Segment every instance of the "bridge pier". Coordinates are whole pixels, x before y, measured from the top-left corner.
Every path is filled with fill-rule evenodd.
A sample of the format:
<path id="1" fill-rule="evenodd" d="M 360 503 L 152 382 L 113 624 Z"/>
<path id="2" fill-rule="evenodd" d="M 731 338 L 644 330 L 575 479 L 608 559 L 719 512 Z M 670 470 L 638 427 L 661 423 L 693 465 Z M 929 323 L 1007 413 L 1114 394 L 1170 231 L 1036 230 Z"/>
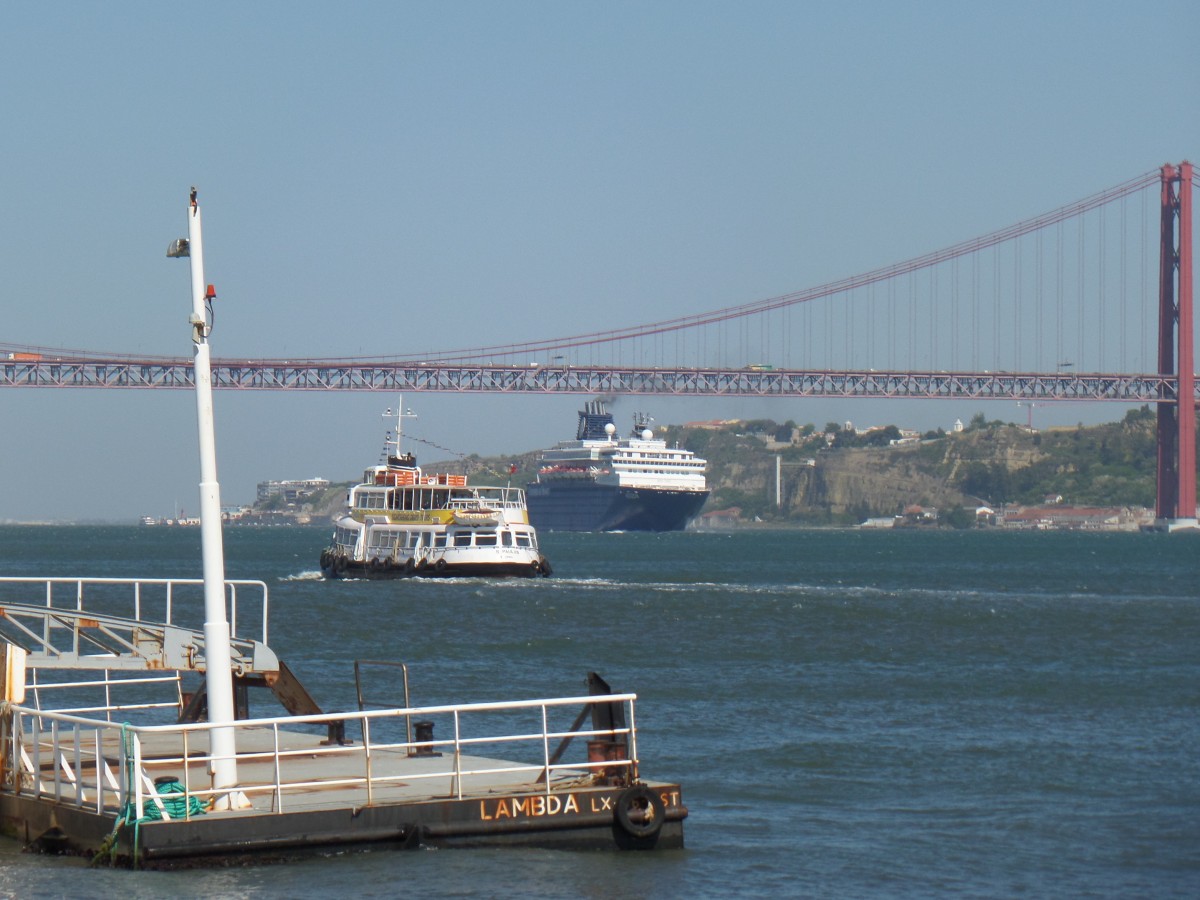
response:
<path id="1" fill-rule="evenodd" d="M 1157 485 L 1155 530 L 1169 531 L 1200 528 L 1196 515 L 1196 415 L 1194 399 L 1195 378 L 1193 343 L 1192 226 L 1191 184 L 1194 167 L 1186 161 L 1177 166 L 1165 165 L 1161 170 L 1160 276 L 1158 374 L 1176 376 L 1174 394 L 1167 388 L 1160 388 L 1157 409 Z"/>

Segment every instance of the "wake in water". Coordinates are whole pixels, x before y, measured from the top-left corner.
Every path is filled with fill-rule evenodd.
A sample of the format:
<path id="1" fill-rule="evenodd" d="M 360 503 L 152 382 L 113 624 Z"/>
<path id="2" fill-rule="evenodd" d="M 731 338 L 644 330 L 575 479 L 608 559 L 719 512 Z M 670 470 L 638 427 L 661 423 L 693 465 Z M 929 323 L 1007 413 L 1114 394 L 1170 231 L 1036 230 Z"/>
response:
<path id="1" fill-rule="evenodd" d="M 325 580 L 320 570 L 308 570 L 297 573 L 281 576 L 278 580 L 282 582 L 320 581 Z"/>

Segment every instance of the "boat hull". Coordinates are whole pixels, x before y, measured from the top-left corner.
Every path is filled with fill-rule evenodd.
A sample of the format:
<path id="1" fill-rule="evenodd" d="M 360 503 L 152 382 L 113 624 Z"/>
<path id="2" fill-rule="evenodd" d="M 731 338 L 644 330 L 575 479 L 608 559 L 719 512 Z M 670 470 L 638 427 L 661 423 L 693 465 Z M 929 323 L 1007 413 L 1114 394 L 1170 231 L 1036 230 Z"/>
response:
<path id="1" fill-rule="evenodd" d="M 531 524 L 540 531 L 650 531 L 659 532 L 683 530 L 698 513 L 709 495 L 709 491 L 679 490 L 622 487 L 586 481 L 576 481 L 560 483 L 543 481 L 529 484 L 525 490 Z"/>
<path id="2" fill-rule="evenodd" d="M 139 828 L 114 829 L 113 809 L 101 813 L 44 799 L 0 793 L 0 833 L 38 852 L 77 855 L 95 859 L 99 851 L 116 838 L 106 856 L 110 864 L 145 870 L 167 870 L 294 861 L 355 851 L 393 851 L 426 848 L 509 847 L 568 850 L 620 850 L 683 849 L 684 822 L 688 815 L 678 783 L 652 782 L 653 791 L 661 796 L 665 811 L 661 826 L 651 838 L 637 838 L 620 828 L 614 811 L 625 788 L 599 785 L 537 793 L 517 793 L 501 789 L 482 795 L 366 804 L 349 809 L 331 800 L 328 808 L 277 812 L 249 811 L 139 824 Z"/>
<path id="3" fill-rule="evenodd" d="M 336 556 L 327 552 L 321 557 L 321 573 L 327 578 L 386 580 L 414 577 L 425 578 L 452 578 L 475 577 L 497 578 L 510 577 L 548 577 L 551 573 L 549 562 L 543 558 L 531 561 L 487 561 L 421 565 L 397 564 L 373 560 L 369 562 L 358 561 Z"/>

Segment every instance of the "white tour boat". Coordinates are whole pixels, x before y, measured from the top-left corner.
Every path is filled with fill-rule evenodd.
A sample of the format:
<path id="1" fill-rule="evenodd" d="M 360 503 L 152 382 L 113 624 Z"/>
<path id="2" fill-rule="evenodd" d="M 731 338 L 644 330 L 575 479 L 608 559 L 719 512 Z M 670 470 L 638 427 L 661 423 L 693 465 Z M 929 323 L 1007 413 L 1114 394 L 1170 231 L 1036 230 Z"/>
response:
<path id="1" fill-rule="evenodd" d="M 465 475 L 423 473 L 413 454 L 401 451 L 401 421 L 404 416 L 398 409 L 395 441 L 388 440 L 387 463 L 365 469 L 362 482 L 349 489 L 347 512 L 337 520 L 332 542 L 321 554 L 320 565 L 325 577 L 367 578 L 485 576 L 549 576 L 552 567 L 539 550 L 535 528 L 530 523 L 523 489 L 506 486 L 470 486 Z"/>

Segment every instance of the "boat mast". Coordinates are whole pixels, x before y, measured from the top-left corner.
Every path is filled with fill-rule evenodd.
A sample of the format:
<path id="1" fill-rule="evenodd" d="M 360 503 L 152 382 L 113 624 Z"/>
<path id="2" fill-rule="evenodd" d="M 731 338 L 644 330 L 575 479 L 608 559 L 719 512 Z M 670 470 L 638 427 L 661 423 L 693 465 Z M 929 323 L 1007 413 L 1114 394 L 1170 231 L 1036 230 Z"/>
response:
<path id="1" fill-rule="evenodd" d="M 391 458 L 399 459 L 401 455 L 402 433 L 402 423 L 404 418 L 417 418 L 416 414 L 409 410 L 405 410 L 403 406 L 403 397 L 401 393 L 398 397 L 398 403 L 396 411 L 396 422 L 394 440 L 394 454 L 391 450 L 389 442 L 385 441 L 385 455 Z M 393 411 L 389 408 L 384 412 L 384 418 L 390 418 Z"/>
<path id="2" fill-rule="evenodd" d="M 205 284 L 200 210 L 197 200 L 197 190 L 192 187 L 188 207 L 188 240 L 173 242 L 167 256 L 190 258 L 192 311 L 189 321 L 193 345 L 201 480 L 199 487 L 205 613 L 204 630 L 208 719 L 215 726 L 211 733 L 211 772 L 213 788 L 231 788 L 237 784 L 235 733 L 232 724 L 234 715 L 229 626 L 225 606 L 225 573 L 220 515 L 220 497 L 217 477 L 209 337 L 211 326 L 205 315 L 205 303 L 215 298 L 215 289 Z"/>

